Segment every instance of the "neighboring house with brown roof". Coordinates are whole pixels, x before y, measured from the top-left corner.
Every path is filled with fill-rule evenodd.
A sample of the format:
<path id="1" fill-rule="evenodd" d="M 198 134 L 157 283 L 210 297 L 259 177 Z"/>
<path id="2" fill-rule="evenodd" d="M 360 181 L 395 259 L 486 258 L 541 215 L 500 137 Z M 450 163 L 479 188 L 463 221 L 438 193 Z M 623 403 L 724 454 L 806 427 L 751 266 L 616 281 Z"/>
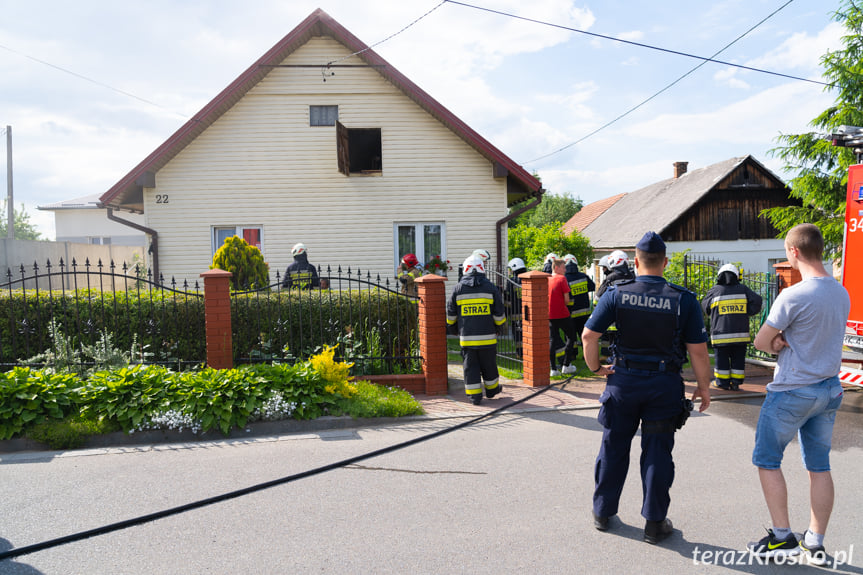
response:
<path id="1" fill-rule="evenodd" d="M 311 263 L 391 275 L 403 253 L 415 252 L 423 262 L 437 253 L 457 264 L 476 248 L 487 248 L 496 260 L 506 255 L 506 218 L 509 207 L 542 194 L 540 182 L 465 124 L 320 9 L 316 10 L 99 199 L 111 212 L 128 211 L 143 214 L 155 261 L 163 277 L 195 278 L 209 267 L 213 254 L 228 235 L 236 234 L 259 246 L 270 267 L 271 281 L 291 263 L 291 246 L 299 241 L 307 245 Z"/>
<path id="2" fill-rule="evenodd" d="M 625 196 L 624 192 L 611 197 L 596 201 L 583 207 L 561 227 L 563 233 L 567 236 L 576 231 L 582 231 L 591 223 L 619 200 Z"/>
<path id="3" fill-rule="evenodd" d="M 789 196 L 789 190 L 783 181 L 750 155 L 744 157 L 731 159 L 688 172 L 686 162 L 675 162 L 674 177 L 650 185 L 635 191 L 592 203 L 582 209 L 599 215 L 578 220 L 578 213 L 565 224 L 563 229 L 571 227 L 589 238 L 597 259 L 616 249 L 621 249 L 633 257 L 635 245 L 646 231 L 653 230 L 660 234 L 666 243 L 669 255 L 689 249 L 693 253 L 723 262 L 740 262 L 745 270 L 751 272 L 773 272 L 772 264 L 785 259 L 783 239 L 777 239 L 778 232 L 766 218 L 759 216 L 762 209 L 800 204 Z"/>

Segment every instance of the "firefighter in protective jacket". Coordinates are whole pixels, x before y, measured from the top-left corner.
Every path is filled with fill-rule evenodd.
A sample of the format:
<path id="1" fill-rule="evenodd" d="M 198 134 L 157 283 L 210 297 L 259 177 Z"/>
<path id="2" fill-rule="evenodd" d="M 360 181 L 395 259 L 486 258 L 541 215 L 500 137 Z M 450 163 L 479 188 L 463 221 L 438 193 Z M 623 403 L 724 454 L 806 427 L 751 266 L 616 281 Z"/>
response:
<path id="1" fill-rule="evenodd" d="M 321 281 L 318 276 L 315 266 L 309 263 L 308 258 L 307 249 L 305 245 L 301 243 L 297 243 L 292 248 L 293 263 L 289 265 L 286 271 L 282 286 L 286 288 L 312 289 L 321 287 Z"/>
<path id="2" fill-rule="evenodd" d="M 745 357 L 747 347 L 750 342 L 749 316 L 757 314 L 761 311 L 762 297 L 754 292 L 747 286 L 739 282 L 739 270 L 732 264 L 726 264 L 720 268 L 717 274 L 717 284 L 706 295 L 701 303 L 703 311 L 710 317 L 711 333 L 711 342 L 714 349 L 715 361 L 714 372 L 715 380 L 713 384 L 716 388 L 738 390 L 744 379 Z"/>
<path id="3" fill-rule="evenodd" d="M 474 405 L 480 405 L 484 387 L 487 398 L 492 398 L 500 392 L 502 388 L 498 381 L 499 377 L 496 363 L 497 347 L 497 328 L 505 323 L 504 305 L 498 288 L 486 278 L 484 264 L 480 258 L 472 255 L 463 262 L 463 276 L 456 285 L 447 304 L 447 325 L 457 326 L 463 359 L 465 390 Z"/>

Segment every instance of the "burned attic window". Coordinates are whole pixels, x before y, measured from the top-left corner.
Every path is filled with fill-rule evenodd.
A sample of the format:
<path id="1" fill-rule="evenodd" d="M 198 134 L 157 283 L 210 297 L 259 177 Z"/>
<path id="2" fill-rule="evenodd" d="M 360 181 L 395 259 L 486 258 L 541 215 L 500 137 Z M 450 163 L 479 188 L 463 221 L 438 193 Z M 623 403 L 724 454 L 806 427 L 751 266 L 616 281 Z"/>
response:
<path id="1" fill-rule="evenodd" d="M 339 171 L 346 175 L 353 174 L 380 174 L 382 170 L 382 155 L 381 128 L 348 128 L 337 122 L 337 151 Z"/>

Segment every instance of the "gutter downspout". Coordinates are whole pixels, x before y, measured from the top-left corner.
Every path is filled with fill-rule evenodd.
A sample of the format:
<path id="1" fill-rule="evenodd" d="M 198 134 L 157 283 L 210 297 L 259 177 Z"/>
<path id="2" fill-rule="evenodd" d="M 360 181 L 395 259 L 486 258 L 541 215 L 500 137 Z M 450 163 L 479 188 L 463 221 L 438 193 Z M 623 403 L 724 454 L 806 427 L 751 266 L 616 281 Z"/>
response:
<path id="1" fill-rule="evenodd" d="M 112 207 L 107 207 L 107 216 L 109 220 L 113 221 L 140 231 L 148 235 L 151 241 L 149 250 L 152 256 L 152 263 L 154 282 L 157 284 L 161 284 L 159 272 L 158 245 L 158 233 L 154 230 L 130 221 L 122 219 L 114 215 Z"/>
<path id="2" fill-rule="evenodd" d="M 510 214 L 496 222 L 496 251 L 497 267 L 500 272 L 503 273 L 502 255 L 502 240 L 501 227 L 509 221 L 541 203 L 543 194 L 546 190 L 540 188 L 537 192 L 537 196 L 535 200 L 517 211 Z"/>

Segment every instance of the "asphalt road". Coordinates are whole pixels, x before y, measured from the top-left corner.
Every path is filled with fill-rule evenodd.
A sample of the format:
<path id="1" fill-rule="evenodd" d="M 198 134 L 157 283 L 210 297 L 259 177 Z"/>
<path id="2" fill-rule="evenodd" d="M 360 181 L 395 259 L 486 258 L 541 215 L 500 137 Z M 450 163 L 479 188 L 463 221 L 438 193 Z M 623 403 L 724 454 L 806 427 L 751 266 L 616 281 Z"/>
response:
<path id="1" fill-rule="evenodd" d="M 643 543 L 637 439 L 619 516 L 607 534 L 594 530 L 590 516 L 593 464 L 601 437 L 595 408 L 502 416 L 352 465 L 141 525 L 0 562 L 1 574 L 306 573 L 664 573 L 697 572 L 785 573 L 789 566 L 762 565 L 741 553 L 747 542 L 761 537 L 770 522 L 750 457 L 760 399 L 714 402 L 706 414 L 693 416 L 677 437 L 677 474 L 670 514 L 677 532 L 657 547 Z M 336 430 L 256 439 L 73 452 L 0 454 L 0 552 L 30 545 L 285 477 L 415 438 L 453 425 L 459 420 L 443 419 L 421 423 L 354 430 Z M 832 556 L 849 563 L 828 571 L 863 574 L 863 392 L 850 392 L 837 420 L 832 461 L 837 494 L 836 506 L 825 545 Z M 785 468 L 794 530 L 803 531 L 808 521 L 808 483 L 795 442 L 786 453 Z M 826 569 L 799 564 L 793 573 L 821 572 Z"/>

